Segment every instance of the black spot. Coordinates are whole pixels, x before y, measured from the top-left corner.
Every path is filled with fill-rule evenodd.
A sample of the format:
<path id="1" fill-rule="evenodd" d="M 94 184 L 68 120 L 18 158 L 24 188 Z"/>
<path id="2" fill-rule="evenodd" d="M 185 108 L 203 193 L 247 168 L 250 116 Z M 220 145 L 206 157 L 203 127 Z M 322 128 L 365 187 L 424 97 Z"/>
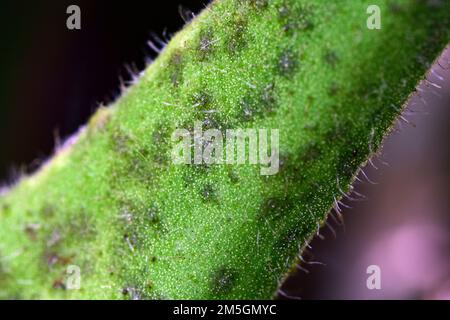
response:
<path id="1" fill-rule="evenodd" d="M 247 96 L 242 99 L 240 103 L 241 115 L 241 119 L 246 122 L 252 121 L 257 117 L 259 113 L 257 100 L 253 97 L 251 96 Z"/>
<path id="2" fill-rule="evenodd" d="M 122 231 L 124 235 L 125 244 L 132 249 L 140 249 L 145 248 L 148 243 L 148 238 L 150 234 L 152 234 L 157 237 L 168 231 L 165 223 L 164 218 L 159 206 L 155 203 L 148 206 L 142 203 L 136 203 L 136 201 L 128 200 L 130 202 L 123 206 L 122 212 L 120 216 L 125 220 L 125 224 L 122 224 Z"/>
<path id="3" fill-rule="evenodd" d="M 210 95 L 207 92 L 203 91 L 199 91 L 201 92 L 196 92 L 193 97 L 193 104 L 195 108 L 204 110 L 207 109 L 210 104 L 212 100 Z"/>
<path id="4" fill-rule="evenodd" d="M 206 112 L 212 112 L 213 108 L 213 99 L 211 95 L 205 90 L 199 90 L 192 95 L 189 100 L 192 107 L 195 111 L 197 119 L 201 119 L 205 116 Z"/>
<path id="5" fill-rule="evenodd" d="M 113 149 L 118 153 L 121 155 L 124 155 L 129 154 L 130 151 L 131 137 L 127 134 L 120 128 L 116 129 L 118 130 L 113 131 L 111 138 L 111 141 L 113 145 Z"/>
<path id="6" fill-rule="evenodd" d="M 200 194 L 205 202 L 208 201 L 206 202 L 216 201 L 217 199 L 217 193 L 214 187 L 210 184 L 206 184 L 202 189 Z"/>
<path id="7" fill-rule="evenodd" d="M 313 7 L 310 5 L 302 5 L 298 7 L 293 8 L 287 4 L 283 4 L 278 10 L 278 17 L 280 22 L 283 26 L 283 31 L 290 33 L 294 33 L 298 31 L 308 31 L 314 29 L 313 16 Z"/>
<path id="8" fill-rule="evenodd" d="M 238 173 L 233 168 L 229 167 L 227 171 L 227 173 L 231 183 L 235 184 L 235 183 L 239 182 L 240 179 Z"/>
<path id="9" fill-rule="evenodd" d="M 211 280 L 211 290 L 214 295 L 225 295 L 230 293 L 235 283 L 237 276 L 236 272 L 232 269 L 227 267 L 221 267 L 215 271 L 212 275 Z"/>
<path id="10" fill-rule="evenodd" d="M 254 121 L 256 118 L 266 116 L 272 114 L 276 108 L 275 87 L 274 83 L 269 83 L 263 87 L 263 89 L 258 92 L 252 91 L 247 95 L 242 98 L 240 102 L 240 119 L 245 122 Z"/>
<path id="11" fill-rule="evenodd" d="M 228 37 L 227 44 L 228 42 L 227 47 L 230 54 L 233 55 L 237 53 L 240 50 L 244 48 L 246 44 L 245 39 L 245 34 L 247 27 L 247 22 L 243 17 L 239 16 L 233 23 L 231 27 L 232 28 L 229 33 L 231 35 Z"/>
<path id="12" fill-rule="evenodd" d="M 275 94 L 274 92 L 275 88 L 275 84 L 273 83 L 269 83 L 263 88 L 262 95 L 262 103 L 265 112 L 271 113 L 274 111 L 276 102 L 275 99 Z"/>
<path id="13" fill-rule="evenodd" d="M 198 56 L 201 62 L 207 59 L 209 59 L 208 58 L 214 50 L 216 43 L 217 39 L 214 38 L 212 30 L 208 29 L 203 29 L 205 30 L 201 30 L 199 39 L 198 48 Z"/>
<path id="14" fill-rule="evenodd" d="M 162 221 L 161 220 L 158 207 L 156 204 L 152 204 L 152 205 L 148 211 L 147 216 L 148 221 L 152 224 L 158 224 Z"/>
<path id="15" fill-rule="evenodd" d="M 204 117 L 202 121 L 203 130 L 214 129 L 222 130 L 228 126 L 226 124 L 220 118 L 218 113 L 210 113 L 212 114 L 208 114 L 204 115 Z"/>
<path id="16" fill-rule="evenodd" d="M 195 178 L 194 174 L 193 174 L 187 170 L 183 172 L 182 178 L 184 183 L 184 187 L 187 188 L 187 187 L 191 187 L 194 182 L 195 182 Z"/>
<path id="17" fill-rule="evenodd" d="M 139 289 L 133 286 L 128 286 L 122 289 L 122 294 L 127 298 L 130 300 L 144 300 L 142 291 Z"/>
<path id="18" fill-rule="evenodd" d="M 287 51 L 283 51 L 279 59 L 278 64 L 278 69 L 280 73 L 284 76 L 289 76 L 293 74 L 296 71 L 298 63 L 296 54 L 294 52 L 290 50 L 285 50 Z"/>
<path id="19" fill-rule="evenodd" d="M 202 123 L 202 129 L 205 131 L 209 129 L 216 129 L 221 130 L 228 127 L 226 122 L 222 118 L 219 110 L 215 109 L 215 105 L 213 97 L 205 90 L 201 90 L 193 94 L 190 98 L 190 103 L 194 111 L 194 119 Z M 189 125 L 190 132 L 193 132 L 193 128 L 192 125 Z"/>

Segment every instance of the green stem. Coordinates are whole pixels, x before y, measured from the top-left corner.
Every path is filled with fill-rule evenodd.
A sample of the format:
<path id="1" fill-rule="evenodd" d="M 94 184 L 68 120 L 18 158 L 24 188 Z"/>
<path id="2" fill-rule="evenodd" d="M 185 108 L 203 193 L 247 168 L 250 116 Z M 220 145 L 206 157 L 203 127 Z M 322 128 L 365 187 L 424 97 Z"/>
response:
<path id="1" fill-rule="evenodd" d="M 376 152 L 415 86 L 450 39 L 450 3 L 413 0 L 332 1 L 290 0 L 222 0 L 215 2 L 176 35 L 156 61 L 147 68 L 137 83 L 130 87 L 114 105 L 99 110 L 73 144 L 61 150 L 36 174 L 24 178 L 0 199 L 0 298 L 7 298 L 270 298 L 276 293 L 279 283 L 298 263 L 296 256 L 324 222 L 334 203 L 347 193 L 358 169 Z M 248 128 L 279 130 L 280 168 L 275 175 L 261 175 L 261 165 L 174 165 L 171 159 L 171 151 L 176 144 L 170 137 L 177 128 L 192 129 L 199 120 L 205 128 L 229 129 Z M 368 30 L 366 9 L 371 3 L 381 7 L 381 30 Z M 81 267 L 81 290 L 68 290 L 68 265 Z"/>

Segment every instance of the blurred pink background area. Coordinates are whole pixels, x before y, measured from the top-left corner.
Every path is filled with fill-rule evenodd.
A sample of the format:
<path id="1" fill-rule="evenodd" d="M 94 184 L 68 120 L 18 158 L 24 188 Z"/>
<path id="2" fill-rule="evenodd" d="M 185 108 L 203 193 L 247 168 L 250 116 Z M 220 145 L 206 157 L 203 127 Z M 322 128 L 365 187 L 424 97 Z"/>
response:
<path id="1" fill-rule="evenodd" d="M 375 166 L 368 164 L 364 171 L 375 184 L 356 182 L 355 191 L 364 194 L 368 199 L 360 202 L 343 201 L 353 208 L 344 210 L 345 227 L 332 225 L 337 234 L 336 240 L 327 226 L 321 229 L 324 240 L 317 238 L 311 243 L 314 259 L 327 265 L 305 265 L 309 273 L 299 271 L 283 285 L 283 292 L 304 299 L 450 299 L 450 155 L 449 151 L 450 99 L 450 50 L 447 49 L 421 86 L 420 95 L 413 98 L 403 114 L 405 119 L 398 122 L 393 133 L 386 140 L 380 157 L 372 159 Z M 381 289 L 368 289 L 366 282 L 370 274 L 365 272 L 371 264 L 380 267 Z M 361 173 L 361 180 L 367 181 Z"/>

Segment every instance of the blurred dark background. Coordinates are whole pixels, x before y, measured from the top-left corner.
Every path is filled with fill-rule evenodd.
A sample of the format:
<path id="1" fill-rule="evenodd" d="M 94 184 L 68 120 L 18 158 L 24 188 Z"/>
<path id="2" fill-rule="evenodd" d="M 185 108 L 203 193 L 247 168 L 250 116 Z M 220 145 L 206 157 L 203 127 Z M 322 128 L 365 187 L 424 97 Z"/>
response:
<path id="1" fill-rule="evenodd" d="M 1 0 L 0 5 L 0 140 L 0 181 L 12 181 L 19 172 L 32 172 L 51 154 L 57 140 L 73 133 L 84 123 L 100 104 L 108 104 L 116 98 L 119 92 L 119 77 L 125 80 L 129 79 L 126 65 L 142 70 L 146 60 L 156 56 L 145 43 L 152 38 L 152 33 L 162 37 L 180 29 L 184 23 L 182 16 L 189 17 L 189 11 L 199 12 L 208 1 L 136 1 L 116 2 L 101 0 L 20 2 L 11 0 Z M 322 229 L 325 240 L 314 240 L 312 244 L 313 259 L 328 264 L 307 266 L 310 274 L 296 273 L 282 288 L 288 294 L 306 299 L 395 298 L 450 298 L 450 197 L 450 156 L 448 140 L 450 136 L 450 71 L 437 67 L 437 72 L 446 80 L 434 79 L 443 89 L 433 91 L 426 87 L 427 93 L 423 101 L 416 98 L 411 108 L 417 112 L 406 117 L 416 124 L 415 128 L 403 123 L 387 141 L 383 155 L 388 167 L 375 160 L 378 170 L 369 166 L 365 171 L 379 185 L 356 184 L 357 190 L 367 196 L 369 200 L 350 204 L 353 208 L 345 211 L 346 229 L 334 225 L 337 235 L 336 240 L 330 230 Z M 81 30 L 67 30 L 66 25 L 66 7 L 76 3 L 81 9 Z M 368 290 L 366 286 L 366 267 L 377 264 L 381 269 L 381 290 Z"/>
<path id="2" fill-rule="evenodd" d="M 1 140 L 0 157 L 0 181 L 14 178 L 18 171 L 32 171 L 52 152 L 56 137 L 65 137 L 73 132 L 87 120 L 100 103 L 109 104 L 119 93 L 119 76 L 126 81 L 129 77 L 126 66 L 144 69 L 146 59 L 155 58 L 155 53 L 146 45 L 153 33 L 162 38 L 180 29 L 184 23 L 182 16 L 189 17 L 189 11 L 198 12 L 207 4 L 208 0 L 144 1 L 70 0 L 46 1 L 40 0 L 31 2 L 8 0 L 1 0 L 0 5 L 0 136 Z M 67 7 L 74 4 L 81 8 L 81 30 L 70 30 L 66 29 Z"/>

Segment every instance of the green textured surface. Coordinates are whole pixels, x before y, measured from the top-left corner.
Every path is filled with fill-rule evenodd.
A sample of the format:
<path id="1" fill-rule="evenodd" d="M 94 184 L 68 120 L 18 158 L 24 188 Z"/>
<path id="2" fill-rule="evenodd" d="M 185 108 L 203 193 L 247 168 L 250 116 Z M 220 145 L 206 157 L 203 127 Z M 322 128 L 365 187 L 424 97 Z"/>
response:
<path id="1" fill-rule="evenodd" d="M 222 0 L 214 3 L 178 34 L 159 57 L 113 106 L 99 110 L 73 146 L 61 151 L 40 172 L 24 179 L 0 200 L 0 298 L 271 298 L 283 278 L 295 264 L 299 246 L 313 235 L 340 194 L 337 179 L 346 192 L 357 170 L 380 145 L 402 106 L 428 68 L 450 39 L 450 1 L 347 1 L 265 0 L 241 1 Z M 258 165 L 175 166 L 170 161 L 171 135 L 176 128 L 192 128 L 196 119 L 220 128 L 279 128 L 282 165 L 277 175 L 261 177 Z M 67 265 L 81 266 L 81 290 L 63 290 Z M 378 4 L 382 10 L 382 30 L 368 30 L 366 26 L 368 4 Z"/>

